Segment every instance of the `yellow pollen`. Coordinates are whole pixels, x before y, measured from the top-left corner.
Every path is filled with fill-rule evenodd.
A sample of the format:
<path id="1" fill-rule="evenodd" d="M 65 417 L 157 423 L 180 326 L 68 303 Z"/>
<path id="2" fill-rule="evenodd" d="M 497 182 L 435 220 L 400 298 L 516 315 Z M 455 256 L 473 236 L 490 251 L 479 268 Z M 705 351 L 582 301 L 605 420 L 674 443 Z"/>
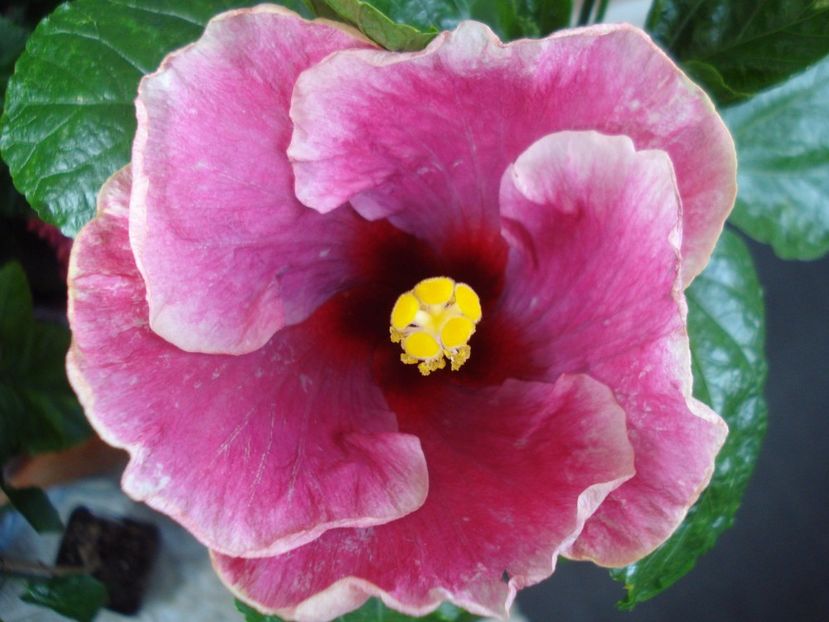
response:
<path id="1" fill-rule="evenodd" d="M 432 372 L 446 367 L 448 358 L 451 369 L 456 371 L 469 359 L 471 352 L 468 342 L 482 316 L 480 298 L 468 284 L 454 282 L 450 277 L 439 276 L 422 280 L 411 290 L 399 296 L 391 312 L 390 338 L 392 342 L 402 344 L 401 362 L 408 364 L 415 364 L 423 375 L 428 375 Z"/>
<path id="2" fill-rule="evenodd" d="M 410 293 L 404 293 L 397 300 L 392 311 L 391 320 L 392 327 L 398 330 L 403 329 L 413 321 L 420 307 L 420 303 L 414 295 Z"/>
<path id="3" fill-rule="evenodd" d="M 476 292 L 469 286 L 463 283 L 458 283 L 455 289 L 455 294 L 456 302 L 463 314 L 476 324 L 482 316 L 482 311 L 479 298 Z"/>
<path id="4" fill-rule="evenodd" d="M 410 356 L 421 360 L 425 360 L 433 358 L 439 354 L 441 349 L 439 344 L 433 337 L 426 333 L 422 332 L 414 332 L 406 337 L 403 341 L 403 348 L 406 354 Z"/>
<path id="5" fill-rule="evenodd" d="M 474 330 L 474 325 L 472 321 L 465 317 L 454 317 L 447 321 L 441 332 L 441 341 L 446 347 L 455 348 L 466 344 Z"/>
<path id="6" fill-rule="evenodd" d="M 434 277 L 423 280 L 414 287 L 414 295 L 423 303 L 429 305 L 435 305 L 444 304 L 449 301 L 453 294 L 455 286 L 455 282 L 451 279 L 447 277 Z"/>

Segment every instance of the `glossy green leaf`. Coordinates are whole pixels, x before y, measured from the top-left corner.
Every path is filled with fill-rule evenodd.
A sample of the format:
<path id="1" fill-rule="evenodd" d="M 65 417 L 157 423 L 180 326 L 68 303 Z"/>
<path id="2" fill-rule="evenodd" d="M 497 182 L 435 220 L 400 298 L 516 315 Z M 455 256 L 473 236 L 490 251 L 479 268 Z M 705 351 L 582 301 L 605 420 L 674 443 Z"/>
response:
<path id="1" fill-rule="evenodd" d="M 739 91 L 726 83 L 721 73 L 712 65 L 701 61 L 693 60 L 683 62 L 683 68 L 692 79 L 699 84 L 703 85 L 710 96 L 717 102 L 736 102 L 751 97 L 751 93 Z"/>
<path id="2" fill-rule="evenodd" d="M 305 3 L 314 16 L 334 20 L 339 20 L 337 13 L 326 4 L 326 0 L 305 0 Z"/>
<path id="3" fill-rule="evenodd" d="M 518 5 L 518 13 L 527 17 L 537 25 L 540 35 L 544 36 L 555 31 L 569 26 L 573 9 L 573 0 L 519 0 Z M 532 34 L 527 31 L 527 35 Z"/>
<path id="4" fill-rule="evenodd" d="M 71 575 L 40 581 L 31 581 L 21 599 L 28 603 L 48 608 L 68 618 L 82 622 L 91 622 L 107 601 L 107 593 L 104 585 L 89 575 Z"/>
<path id="5" fill-rule="evenodd" d="M 393 50 L 421 50 L 438 31 L 453 29 L 460 21 L 472 19 L 486 23 L 504 40 L 547 34 L 568 24 L 572 8 L 572 0 L 425 0 L 414 2 L 403 0 L 325 0 L 326 4 L 347 22 L 354 25 L 383 47 Z"/>
<path id="6" fill-rule="evenodd" d="M 425 47 L 435 35 L 434 31 L 424 32 L 408 24 L 396 22 L 371 3 L 358 0 L 325 0 L 326 4 L 344 21 L 353 25 L 369 38 L 388 50 L 399 51 L 419 50 Z"/>
<path id="7" fill-rule="evenodd" d="M 133 102 L 140 76 L 154 70 L 167 53 L 197 39 L 209 17 L 233 7 L 257 4 L 256 0 L 78 0 L 61 6 L 40 24 L 29 39 L 9 82 L 0 138 L 0 150 L 10 169 L 15 184 L 43 219 L 59 226 L 65 234 L 72 236 L 94 215 L 97 190 L 110 175 L 128 162 L 135 125 Z M 300 0 L 285 2 L 290 8 L 307 11 Z"/>
<path id="8" fill-rule="evenodd" d="M 627 595 L 619 607 L 628 609 L 657 595 L 692 569 L 698 557 L 711 548 L 724 530 L 731 526 L 745 488 L 754 467 L 766 429 L 766 405 L 762 394 L 766 375 L 764 352 L 764 315 L 762 293 L 747 247 L 735 234 L 726 231 L 721 238 L 709 265 L 687 291 L 689 311 L 688 324 L 691 343 L 695 395 L 723 416 L 729 426 L 729 435 L 717 459 L 715 473 L 710 483 L 675 534 L 651 555 L 632 565 L 611 572 L 613 577 L 625 583 Z"/>
<path id="9" fill-rule="evenodd" d="M 761 94 L 747 102 L 723 111 L 723 115 L 734 137 L 738 153 L 738 203 L 730 220 L 750 236 L 759 241 L 769 243 L 780 257 L 787 259 L 813 259 L 829 252 L 829 56 L 815 66 L 775 88 Z"/>
<path id="10" fill-rule="evenodd" d="M 67 381 L 64 362 L 70 339 L 68 330 L 63 326 L 34 320 L 31 297 L 23 270 L 17 263 L 9 263 L 0 268 L 0 464 L 18 453 L 33 453 L 63 449 L 88 437 L 90 430 L 79 405 Z"/>
<path id="11" fill-rule="evenodd" d="M 400 613 L 386 607 L 378 599 L 371 599 L 361 608 L 349 614 L 336 618 L 333 622 L 412 622 L 416 620 L 423 622 L 474 622 L 482 618 L 464 611 L 448 603 L 442 604 L 436 611 L 423 617 L 413 618 Z M 246 622 L 284 622 L 280 617 L 261 614 L 251 607 L 237 600 L 236 607 L 244 616 Z"/>
<path id="12" fill-rule="evenodd" d="M 62 531 L 64 526 L 56 510 L 44 492 L 37 488 L 26 488 L 18 489 L 10 487 L 0 479 L 0 488 L 7 497 L 12 507 L 20 513 L 23 517 L 38 533 Z"/>
<path id="13" fill-rule="evenodd" d="M 720 103 L 735 102 L 779 82 L 800 71 L 829 53 L 829 3 L 825 0 L 768 0 L 752 2 L 736 2 L 732 0 L 654 0 L 646 25 L 647 30 L 683 64 L 696 63 L 688 66 L 693 76 L 703 84 Z"/>

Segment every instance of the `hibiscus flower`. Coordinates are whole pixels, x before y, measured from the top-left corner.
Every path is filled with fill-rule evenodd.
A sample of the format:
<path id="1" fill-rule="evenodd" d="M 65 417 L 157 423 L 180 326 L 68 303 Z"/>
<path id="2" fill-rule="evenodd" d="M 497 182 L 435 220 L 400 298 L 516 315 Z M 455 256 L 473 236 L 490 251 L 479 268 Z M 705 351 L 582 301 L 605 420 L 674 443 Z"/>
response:
<path id="1" fill-rule="evenodd" d="M 216 570 L 235 595 L 261 610 L 304 622 L 329 620 L 376 596 L 400 611 L 421 616 L 447 599 L 477 614 L 505 616 L 517 590 L 551 575 L 558 555 L 619 567 L 647 555 L 673 532 L 708 481 L 727 428 L 718 416 L 692 397 L 684 288 L 704 267 L 735 198 L 735 158 L 732 140 L 709 100 L 641 31 L 629 26 L 596 26 L 503 45 L 484 25 L 467 21 L 414 54 L 382 52 L 342 25 L 304 20 L 283 8 L 264 6 L 225 13 L 211 21 L 199 42 L 172 54 L 140 84 L 132 164 L 109 179 L 99 195 L 99 213 L 75 242 L 70 269 L 70 318 L 75 338 L 68 359 L 69 376 L 94 426 L 106 441 L 131 452 L 122 485 L 128 494 L 175 518 L 211 549 Z"/>

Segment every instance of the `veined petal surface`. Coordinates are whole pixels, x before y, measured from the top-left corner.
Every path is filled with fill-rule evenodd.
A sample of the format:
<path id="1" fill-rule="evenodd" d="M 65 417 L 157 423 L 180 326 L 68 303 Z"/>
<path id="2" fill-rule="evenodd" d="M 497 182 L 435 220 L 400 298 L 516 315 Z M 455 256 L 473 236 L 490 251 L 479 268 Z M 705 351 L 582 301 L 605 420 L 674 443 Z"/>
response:
<path id="1" fill-rule="evenodd" d="M 422 508 L 397 521 L 367 529 L 344 529 L 327 532 L 319 539 L 282 556 L 265 559 L 243 559 L 214 554 L 214 564 L 221 577 L 239 597 L 286 618 L 303 622 L 325 622 L 356 608 L 373 595 L 408 615 L 424 615 L 447 599 L 476 614 L 505 617 L 517 589 L 538 582 L 552 573 L 558 552 L 578 535 L 585 521 L 608 494 L 633 474 L 633 456 L 625 430 L 624 415 L 607 388 L 586 376 L 563 376 L 554 384 L 509 380 L 499 387 L 472 389 L 438 382 L 413 398 L 407 388 L 385 387 L 386 396 L 400 418 L 401 429 L 419 436 L 429 465 L 430 493 Z"/>
<path id="2" fill-rule="evenodd" d="M 664 151 L 637 151 L 631 139 L 589 132 L 563 132 L 544 137 L 522 154 L 503 176 L 501 194 L 504 231 L 512 244 L 501 310 L 533 338 L 525 355 L 550 379 L 566 372 L 584 371 L 610 387 L 626 413 L 628 429 L 636 460 L 636 476 L 613 492 L 586 525 L 584 533 L 566 553 L 612 566 L 629 564 L 650 552 L 671 534 L 710 479 L 716 455 L 725 438 L 726 424 L 714 413 L 691 397 L 690 350 L 685 326 L 686 310 L 680 277 L 681 210 L 670 159 Z"/>
<path id="3" fill-rule="evenodd" d="M 151 327 L 168 341 L 188 351 L 241 354 L 262 347 L 280 327 L 300 322 L 333 293 L 346 288 L 355 275 L 348 270 L 354 265 L 343 257 L 354 234 L 355 218 L 346 211 L 326 220 L 301 205 L 294 196 L 293 175 L 285 152 L 292 132 L 288 111 L 293 85 L 299 73 L 334 51 L 367 44 L 331 23 L 309 22 L 282 7 L 266 5 L 224 13 L 211 21 L 199 41 L 168 56 L 157 71 L 141 81 L 137 103 L 138 128 L 133 148 L 133 188 L 130 210 L 130 237 L 136 260 L 147 287 Z"/>
<path id="4" fill-rule="evenodd" d="M 549 133 L 566 130 L 590 130 L 631 137 L 637 149 L 660 149 L 671 155 L 683 207 L 683 274 L 686 284 L 703 269 L 733 203 L 736 191 L 736 163 L 733 141 L 706 94 L 683 74 L 643 32 L 628 25 L 607 25 L 563 31 L 541 40 L 522 40 L 503 45 L 485 25 L 465 21 L 455 31 L 441 34 L 422 52 L 399 54 L 370 50 L 339 52 L 302 74 L 297 82 L 290 114 L 296 125 L 288 152 L 294 165 L 298 197 L 307 205 L 325 213 L 348 201 L 369 218 L 390 217 L 397 226 L 439 244 L 451 242 L 460 232 L 497 226 L 499 181 L 505 168 L 531 144 Z"/>
<path id="5" fill-rule="evenodd" d="M 188 353 L 157 336 L 148 325 L 144 286 L 131 253 L 127 232 L 130 173 L 126 168 L 109 180 L 100 193 L 98 217 L 85 227 L 76 240 L 71 257 L 69 311 L 73 340 L 67 363 L 69 378 L 92 424 L 108 443 L 128 450 L 132 456 L 121 483 L 128 494 L 175 518 L 209 547 L 234 555 L 276 555 L 311 541 L 330 528 L 349 526 L 368 526 L 396 519 L 418 508 L 427 496 L 428 474 L 419 439 L 399 431 L 397 421 L 371 376 L 371 347 L 341 331 L 340 298 L 332 299 L 301 324 L 283 329 L 258 351 L 241 356 Z"/>

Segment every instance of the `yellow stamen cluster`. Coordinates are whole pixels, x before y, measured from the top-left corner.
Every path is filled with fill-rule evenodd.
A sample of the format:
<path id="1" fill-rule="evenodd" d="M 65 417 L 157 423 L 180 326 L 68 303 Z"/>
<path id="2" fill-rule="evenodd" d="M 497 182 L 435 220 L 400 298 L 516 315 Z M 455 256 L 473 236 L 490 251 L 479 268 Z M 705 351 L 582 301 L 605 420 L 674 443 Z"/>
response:
<path id="1" fill-rule="evenodd" d="M 417 364 L 420 372 L 425 376 L 436 370 L 445 368 L 447 358 L 453 371 L 457 370 L 471 357 L 468 342 L 482 316 L 480 300 L 475 291 L 466 283 L 457 283 L 449 277 L 442 276 L 424 279 L 411 290 L 399 296 L 392 310 L 390 334 L 392 343 L 401 343 L 403 350 L 401 361 L 407 364 Z"/>

